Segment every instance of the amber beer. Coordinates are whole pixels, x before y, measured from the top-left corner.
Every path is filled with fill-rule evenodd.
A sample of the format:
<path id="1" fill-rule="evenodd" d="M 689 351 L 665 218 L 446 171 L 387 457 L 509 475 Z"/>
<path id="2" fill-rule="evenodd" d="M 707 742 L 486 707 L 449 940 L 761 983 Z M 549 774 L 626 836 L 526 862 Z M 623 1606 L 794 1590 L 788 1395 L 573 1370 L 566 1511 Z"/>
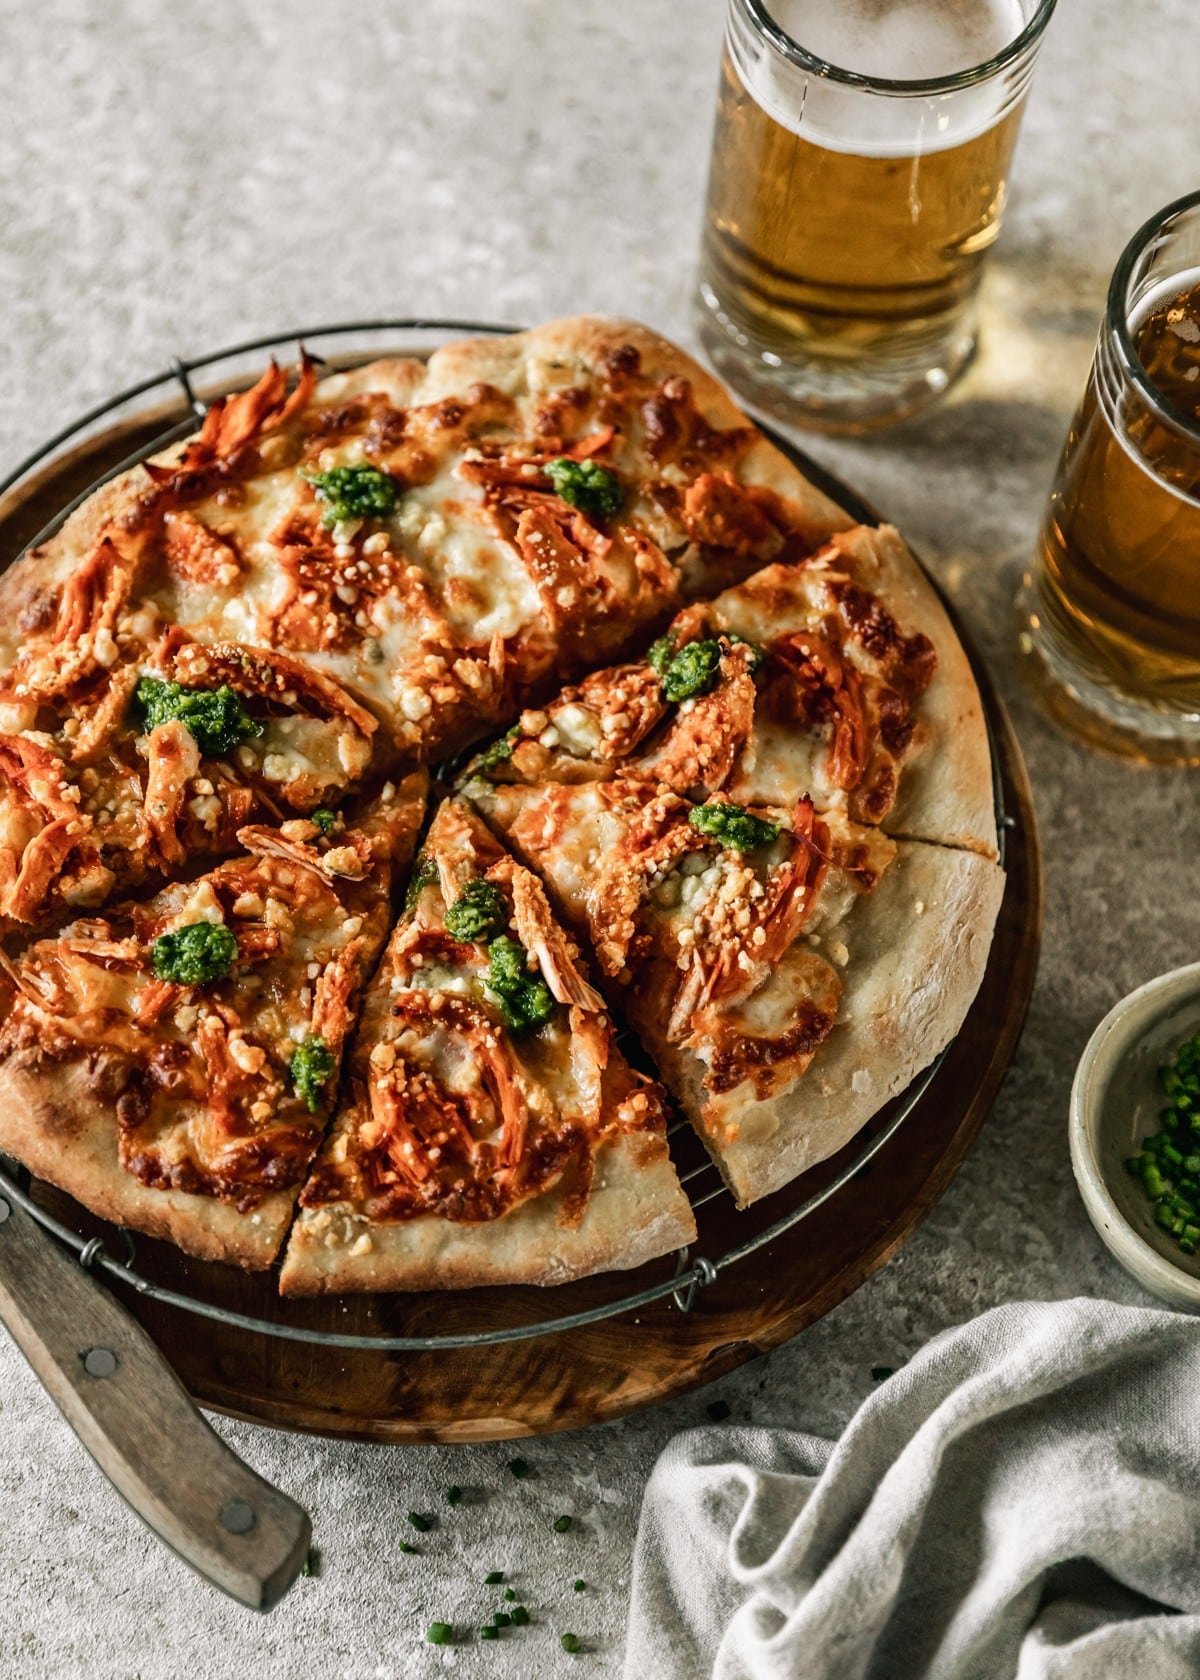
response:
<path id="1" fill-rule="evenodd" d="M 733 382 L 767 410 L 848 429 L 899 416 L 944 390 L 969 359 L 975 340 L 974 304 L 983 258 L 997 237 L 1036 41 L 989 75 L 1037 17 L 1052 8 L 1023 0 L 732 0 L 718 101 L 700 276 L 701 329 L 708 352 Z M 777 33 L 764 36 L 757 26 L 764 17 Z"/>
<path id="2" fill-rule="evenodd" d="M 1122 258 L 1088 386 L 1068 436 L 1040 541 L 1032 588 L 1028 638 L 1058 686 L 1056 712 L 1091 740 L 1152 759 L 1200 763 L 1200 194 L 1169 211 L 1169 224 L 1153 222 L 1149 251 Z M 1157 269 L 1182 259 L 1196 264 L 1163 278 Z M 1128 280 L 1144 257 L 1148 268 L 1139 281 Z"/>

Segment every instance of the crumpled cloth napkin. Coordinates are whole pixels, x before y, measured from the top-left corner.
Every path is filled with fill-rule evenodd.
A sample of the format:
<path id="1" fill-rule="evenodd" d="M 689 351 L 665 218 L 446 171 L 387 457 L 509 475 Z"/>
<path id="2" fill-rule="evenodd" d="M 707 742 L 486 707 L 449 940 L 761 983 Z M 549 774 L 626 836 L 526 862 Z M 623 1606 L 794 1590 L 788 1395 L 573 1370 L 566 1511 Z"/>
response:
<path id="1" fill-rule="evenodd" d="M 838 1443 L 778 1428 L 704 1428 L 677 1437 L 663 1452 L 647 1485 L 635 1558 L 624 1680 L 997 1680 L 1195 1680 L 1200 1674 L 1200 1323 L 1185 1315 L 1078 1300 L 1004 1306 L 935 1339 L 865 1402 Z"/>

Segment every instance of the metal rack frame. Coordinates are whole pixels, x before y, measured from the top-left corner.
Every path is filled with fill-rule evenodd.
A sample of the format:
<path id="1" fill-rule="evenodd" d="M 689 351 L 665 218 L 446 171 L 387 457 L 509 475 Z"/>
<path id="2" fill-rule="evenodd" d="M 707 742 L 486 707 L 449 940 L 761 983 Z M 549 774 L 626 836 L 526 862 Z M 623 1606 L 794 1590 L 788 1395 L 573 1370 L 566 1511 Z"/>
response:
<path id="1" fill-rule="evenodd" d="M 947 1052 L 943 1053 L 908 1086 L 879 1130 L 865 1139 L 831 1180 L 761 1232 L 714 1258 L 679 1249 L 673 1274 L 650 1287 L 579 1312 L 508 1327 L 437 1336 L 358 1335 L 320 1329 L 246 1315 L 153 1282 L 138 1271 L 135 1235 L 122 1228 L 123 1257 L 112 1255 L 101 1237 L 86 1238 L 40 1205 L 32 1196 L 28 1171 L 0 1156 L 0 1195 L 10 1197 L 54 1237 L 74 1252 L 80 1265 L 123 1284 L 141 1296 L 205 1319 L 278 1339 L 338 1349 L 405 1352 L 488 1346 L 561 1334 L 671 1298 L 681 1312 L 690 1312 L 700 1289 L 801 1224 L 861 1171 L 893 1136 L 929 1088 Z M 311 350 L 323 340 L 365 339 L 377 334 L 502 335 L 520 330 L 507 324 L 415 317 L 341 323 L 258 337 L 194 359 L 174 358 L 167 372 L 145 378 L 85 412 L 24 458 L 0 483 L 0 499 L 54 459 L 65 446 L 82 440 L 100 421 L 115 420 L 128 404 L 157 393 L 182 394 L 187 417 L 170 425 L 90 483 L 32 538 L 25 551 L 43 542 L 103 484 L 192 432 L 207 408 L 193 386 L 192 376 L 256 352 L 279 350 L 303 343 Z M 878 514 L 866 504 L 847 499 L 846 490 L 785 438 L 770 434 L 811 480 L 864 523 L 878 523 Z M 715 1165 L 708 1160 L 680 1177 L 695 1212 L 729 1192 L 723 1184 L 705 1185 Z M 996 740 L 987 720 L 1001 863 L 1005 832 L 1014 822 L 1004 811 Z M 379 345 L 339 362 L 344 366 L 373 359 L 382 351 Z M 425 347 L 402 346 L 410 354 L 421 354 Z M 679 1121 L 670 1134 L 685 1128 Z"/>

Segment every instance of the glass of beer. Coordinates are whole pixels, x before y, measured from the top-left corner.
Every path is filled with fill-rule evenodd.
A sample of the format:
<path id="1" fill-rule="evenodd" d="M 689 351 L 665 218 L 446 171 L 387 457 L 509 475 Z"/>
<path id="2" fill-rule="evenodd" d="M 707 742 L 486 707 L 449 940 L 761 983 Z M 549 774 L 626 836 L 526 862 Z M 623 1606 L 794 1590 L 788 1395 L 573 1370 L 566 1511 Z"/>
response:
<path id="1" fill-rule="evenodd" d="M 1200 764 L 1200 192 L 1171 204 L 1145 224 L 1127 246 L 1114 272 L 1089 382 L 1068 434 L 1034 563 L 1022 595 L 1023 640 L 1044 697 L 1057 718 L 1091 743 L 1153 762 Z"/>
<path id="2" fill-rule="evenodd" d="M 976 300 L 984 256 L 998 236 L 1010 164 L 1038 47 L 1056 0 L 730 0 L 709 182 L 698 294 L 699 334 L 714 365 L 752 406 L 791 423 L 851 433 L 901 418 L 940 396 L 967 365 L 977 342 Z"/>

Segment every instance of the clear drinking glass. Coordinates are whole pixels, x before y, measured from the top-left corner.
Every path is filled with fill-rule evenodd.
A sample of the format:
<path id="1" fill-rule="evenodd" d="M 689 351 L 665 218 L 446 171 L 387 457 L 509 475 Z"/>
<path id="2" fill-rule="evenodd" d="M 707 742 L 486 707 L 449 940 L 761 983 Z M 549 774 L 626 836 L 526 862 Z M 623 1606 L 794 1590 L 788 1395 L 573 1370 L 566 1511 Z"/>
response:
<path id="1" fill-rule="evenodd" d="M 998 235 L 1011 159 L 1038 48 L 1056 0 L 730 0 L 709 183 L 698 295 L 699 331 L 713 364 L 754 406 L 789 422 L 851 432 L 898 419 L 940 396 L 969 362 L 977 340 L 976 299 L 983 258 Z"/>
<path id="2" fill-rule="evenodd" d="M 1156 762 L 1200 763 L 1200 191 L 1179 200 L 1149 219 L 1127 246 L 1114 272 L 1091 375 L 1065 444 L 1033 566 L 1022 595 L 1023 645 L 1034 657 L 1033 669 L 1055 717 L 1093 744 Z"/>

